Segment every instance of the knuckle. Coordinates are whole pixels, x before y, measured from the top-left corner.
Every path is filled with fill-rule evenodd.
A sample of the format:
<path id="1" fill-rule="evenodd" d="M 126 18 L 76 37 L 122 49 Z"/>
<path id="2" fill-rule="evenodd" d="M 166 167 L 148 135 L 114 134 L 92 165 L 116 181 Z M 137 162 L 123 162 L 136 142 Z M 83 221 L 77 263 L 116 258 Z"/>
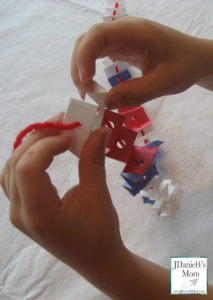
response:
<path id="1" fill-rule="evenodd" d="M 92 25 L 90 29 L 89 28 L 89 33 L 92 34 L 96 34 L 103 33 L 102 27 L 103 29 L 102 25 L 103 27 L 102 23 L 97 23 L 93 25 Z"/>
<path id="2" fill-rule="evenodd" d="M 19 161 L 15 167 L 15 171 L 18 177 L 19 176 L 29 176 L 32 171 L 31 165 L 29 163 L 25 162 Z"/>

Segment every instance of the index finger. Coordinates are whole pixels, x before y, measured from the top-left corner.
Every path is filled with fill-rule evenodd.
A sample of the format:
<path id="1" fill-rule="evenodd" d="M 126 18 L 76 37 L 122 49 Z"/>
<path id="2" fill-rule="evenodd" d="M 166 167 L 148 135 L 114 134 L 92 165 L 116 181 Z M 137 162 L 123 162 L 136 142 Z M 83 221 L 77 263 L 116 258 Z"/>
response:
<path id="1" fill-rule="evenodd" d="M 77 41 L 73 53 L 71 67 L 71 72 L 72 78 L 75 84 L 80 91 L 81 92 L 91 87 L 91 81 L 95 73 L 95 63 L 96 59 L 105 57 L 107 56 L 111 58 L 116 57 L 116 58 L 124 61 L 129 59 L 129 57 L 141 54 L 145 45 L 140 39 L 147 40 L 142 37 L 138 38 L 138 26 L 140 28 L 142 19 L 138 18 L 126 17 L 115 21 L 96 24 L 91 27 L 88 32 L 82 35 Z"/>

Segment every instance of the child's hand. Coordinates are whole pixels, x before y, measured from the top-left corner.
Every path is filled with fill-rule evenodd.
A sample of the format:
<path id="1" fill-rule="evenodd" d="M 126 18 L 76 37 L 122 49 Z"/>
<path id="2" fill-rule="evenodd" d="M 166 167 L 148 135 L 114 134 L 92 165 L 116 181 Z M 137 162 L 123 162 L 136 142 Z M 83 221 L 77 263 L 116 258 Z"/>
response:
<path id="1" fill-rule="evenodd" d="M 85 93 L 91 91 L 93 83 L 92 79 L 95 73 L 95 63 L 96 59 L 108 56 L 111 60 L 125 61 L 141 70 L 143 77 L 126 81 L 117 85 L 111 89 L 106 97 L 105 103 L 108 108 L 113 109 L 128 106 L 135 106 L 158 97 L 165 95 L 180 93 L 199 81 L 204 87 L 210 88 L 203 83 L 211 73 L 211 78 L 208 79 L 212 89 L 213 69 L 213 48 L 212 41 L 199 39 L 182 33 L 176 30 L 148 20 L 134 17 L 126 17 L 116 21 L 97 24 L 91 27 L 89 31 L 83 34 L 78 38 L 73 52 L 71 68 L 71 72 L 72 78 L 79 91 L 80 95 L 84 97 Z"/>
<path id="2" fill-rule="evenodd" d="M 53 160 L 54 156 L 64 152 L 68 149 L 71 137 L 60 135 L 58 130 L 35 131 L 18 147 L 8 160 L 1 174 L 1 185 L 6 195 L 10 200 L 10 219 L 12 224 L 56 257 L 76 270 L 84 276 L 91 279 L 91 275 L 111 267 L 124 248 L 120 235 L 118 218 L 115 210 L 106 184 L 104 163 L 105 157 L 105 147 L 109 134 L 109 128 L 100 128 L 90 134 L 82 151 L 79 163 L 79 171 L 80 183 L 72 188 L 60 199 L 56 189 L 52 184 L 46 170 Z M 49 120 L 55 122 L 61 122 L 62 117 Z"/>

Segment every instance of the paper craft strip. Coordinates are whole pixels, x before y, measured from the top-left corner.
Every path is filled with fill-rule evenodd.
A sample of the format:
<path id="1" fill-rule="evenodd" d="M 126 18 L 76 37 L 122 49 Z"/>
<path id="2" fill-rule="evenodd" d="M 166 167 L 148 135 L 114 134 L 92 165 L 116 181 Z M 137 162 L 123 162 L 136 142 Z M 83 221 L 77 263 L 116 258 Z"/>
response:
<path id="1" fill-rule="evenodd" d="M 132 188 L 142 179 L 142 177 L 146 175 L 147 174 L 142 175 L 127 173 L 121 172 L 120 174 L 127 182 Z M 156 167 L 156 163 L 158 159 L 162 157 L 160 151 L 158 151 L 150 164 L 147 170 L 147 172 L 155 165 L 155 169 Z M 157 172 L 158 174 L 158 170 L 156 170 Z"/>
<path id="2" fill-rule="evenodd" d="M 161 153 L 159 152 L 161 151 L 158 151 L 152 161 L 149 167 L 148 166 L 148 170 L 154 165 L 155 165 L 158 159 L 162 157 Z"/>
<path id="3" fill-rule="evenodd" d="M 140 192 L 150 181 L 155 175 L 158 175 L 156 168 L 153 166 L 139 182 L 133 187 L 126 182 L 122 185 L 130 192 L 130 194 L 134 196 Z"/>
<path id="4" fill-rule="evenodd" d="M 119 77 L 122 82 L 132 78 L 132 77 L 128 69 L 125 69 L 121 71 L 112 76 L 113 77 L 108 78 L 108 80 L 112 87 L 113 87 L 121 82 L 119 82 Z"/>
<path id="5" fill-rule="evenodd" d="M 132 188 L 143 178 L 143 175 L 134 174 L 121 172 L 120 174 Z"/>
<path id="6" fill-rule="evenodd" d="M 144 128 L 152 124 L 151 120 L 148 117 L 143 108 L 144 107 L 139 107 L 123 113 L 122 113 L 126 118 L 124 123 L 126 127 L 130 128 L 135 131 L 140 131 Z"/>
<path id="7" fill-rule="evenodd" d="M 105 8 L 106 14 L 107 15 L 113 15 L 117 16 L 115 15 L 125 16 L 125 8 L 123 7 L 113 7 L 115 8 L 111 7 L 113 8 Z"/>
<path id="8" fill-rule="evenodd" d="M 145 146 L 152 147 L 159 147 L 165 142 L 162 141 L 156 140 L 151 142 L 147 145 Z"/>
<path id="9" fill-rule="evenodd" d="M 123 18 L 123 15 L 111 15 L 109 16 L 102 16 L 103 22 L 115 21 L 116 20 Z"/>
<path id="10" fill-rule="evenodd" d="M 159 138 L 156 133 L 155 131 L 152 132 L 146 135 L 141 137 L 142 138 L 136 139 L 135 145 L 140 146 L 145 146 L 146 144 L 156 140 L 159 140 Z"/>
<path id="11" fill-rule="evenodd" d="M 110 65 L 113 64 L 114 61 L 108 58 L 105 58 L 102 62 L 105 67 Z"/>
<path id="12" fill-rule="evenodd" d="M 129 159 L 123 171 L 125 173 L 130 173 L 134 174 L 145 175 L 150 165 L 159 149 L 160 148 L 147 147 L 143 147 L 135 146 L 134 144 L 133 148 L 133 152 L 134 156 L 139 160 L 137 161 L 141 161 L 141 165 L 140 163 L 138 164 L 131 156 Z"/>
<path id="13" fill-rule="evenodd" d="M 101 127 L 103 117 L 105 109 L 105 106 L 104 101 L 107 93 L 105 92 L 97 92 L 95 93 L 87 93 L 85 98 L 85 102 L 93 104 L 95 102 L 98 106 L 97 113 L 96 111 L 96 116 L 95 116 L 92 128 L 92 131 L 100 127 Z"/>
<path id="14" fill-rule="evenodd" d="M 125 119 L 125 116 L 120 115 L 116 113 L 105 109 L 104 117 L 102 123 L 102 127 L 109 127 L 112 129 L 109 140 L 108 141 L 106 147 L 107 148 L 106 153 L 110 152 L 109 151 L 113 146 L 115 142 L 116 141 L 123 124 Z M 108 124 L 109 123 L 111 124 Z"/>
<path id="15" fill-rule="evenodd" d="M 141 198 L 143 199 L 143 203 L 145 204 L 149 204 L 153 205 L 155 202 L 155 200 L 150 200 L 150 198 L 146 197 Z"/>
<path id="16" fill-rule="evenodd" d="M 129 65 L 127 63 L 123 62 L 115 61 L 117 62 L 115 62 L 108 66 L 104 68 L 105 73 L 107 77 L 108 78 L 109 78 L 123 70 L 127 69 Z"/>
<path id="17" fill-rule="evenodd" d="M 155 179 L 155 181 L 152 187 L 152 189 L 147 190 L 149 191 L 142 190 L 140 191 L 140 195 L 142 195 L 144 197 L 148 197 L 155 200 L 158 199 L 159 192 L 160 188 L 161 178 L 160 176 L 156 176 Z"/>
<path id="18" fill-rule="evenodd" d="M 174 218 L 183 192 L 176 186 L 172 185 L 171 181 L 164 181 L 161 184 L 162 178 L 158 175 L 155 174 L 149 181 L 149 175 L 154 168 L 156 173 L 160 172 L 161 175 L 165 176 L 166 171 L 161 164 L 162 159 L 161 154 L 158 150 L 152 157 L 152 162 L 150 156 L 151 152 L 146 154 L 146 159 L 149 157 L 145 164 L 143 160 L 139 159 L 142 155 L 137 156 L 137 146 L 149 149 L 159 147 L 162 143 L 155 132 L 151 122 L 145 112 L 145 118 L 143 119 L 144 114 L 140 112 L 143 110 L 140 106 L 136 108 L 124 108 L 118 110 L 119 114 L 126 114 L 125 126 L 137 132 L 136 142 L 132 152 L 133 154 L 129 159 L 123 171 L 121 174 L 126 181 L 123 186 L 129 190 L 134 195 L 142 188 L 144 189 L 140 192 L 145 196 L 143 198 L 144 203 L 149 203 L 156 207 L 162 209 L 159 213 L 160 217 L 165 219 L 170 218 Z M 107 59 L 103 62 L 106 67 L 105 69 L 106 75 L 112 87 L 126 80 L 131 79 L 132 75 L 125 72 L 128 70 L 123 70 L 117 66 L 115 71 L 115 62 Z M 110 15 L 103 18 L 104 21 L 113 21 L 119 17 L 119 13 L 122 18 L 126 12 L 118 9 L 121 7 L 126 7 L 123 0 L 118 1 L 108 0 L 108 4 L 110 8 L 106 9 L 106 12 Z M 145 195 L 150 195 L 158 197 L 158 200 L 151 199 Z M 144 163 L 138 166 L 137 159 Z M 177 189 L 177 197 L 174 196 L 176 192 L 174 193 Z M 140 173 L 146 172 L 146 176 Z M 140 179 L 144 181 L 142 185 Z M 147 184 L 144 186 L 145 180 Z"/>
<path id="19" fill-rule="evenodd" d="M 163 218 L 164 219 L 174 219 L 177 211 L 179 207 L 179 204 L 183 195 L 183 192 L 180 188 L 177 193 L 176 199 L 174 201 L 172 206 L 170 210 L 170 213 L 161 212 L 159 216 Z"/>
<path id="20" fill-rule="evenodd" d="M 165 219 L 171 218 L 172 219 L 174 218 L 178 208 L 183 192 L 184 191 L 180 190 L 178 185 L 174 185 L 171 180 L 165 180 L 161 183 L 160 184 L 161 179 L 160 176 L 155 176 L 158 178 L 157 179 L 153 185 L 152 189 L 151 189 L 147 191 L 141 190 L 140 193 L 142 196 L 154 201 L 153 209 L 160 211 L 160 212 L 159 216 Z"/>
<path id="21" fill-rule="evenodd" d="M 113 7 L 114 8 L 118 7 L 122 7 L 126 9 L 124 1 L 122 0 L 114 1 L 116 0 L 107 0 L 108 4 L 108 7 Z"/>
<path id="22" fill-rule="evenodd" d="M 84 144 L 92 129 L 94 121 L 98 107 L 97 103 L 93 101 L 90 103 L 85 102 L 82 100 L 71 98 L 66 112 L 64 118 L 63 123 L 65 124 L 69 124 L 77 121 L 81 123 L 82 127 L 78 129 L 71 130 L 64 133 L 69 135 L 72 136 L 71 143 L 69 149 L 72 153 L 79 157 Z"/>
<path id="23" fill-rule="evenodd" d="M 128 128 L 126 128 L 122 126 L 122 127 L 117 137 L 117 139 L 114 143 L 112 148 L 106 153 L 106 156 L 113 159 L 126 163 L 129 159 L 131 151 L 132 153 L 133 146 L 137 133 Z M 120 140 L 121 142 L 121 143 L 119 142 Z M 124 148 L 123 146 L 124 144 Z"/>

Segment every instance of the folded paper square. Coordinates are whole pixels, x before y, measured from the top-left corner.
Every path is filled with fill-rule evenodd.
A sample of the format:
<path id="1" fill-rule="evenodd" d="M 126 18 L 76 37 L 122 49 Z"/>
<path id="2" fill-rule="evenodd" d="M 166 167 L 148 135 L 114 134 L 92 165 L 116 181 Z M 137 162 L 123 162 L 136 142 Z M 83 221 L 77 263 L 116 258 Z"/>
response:
<path id="1" fill-rule="evenodd" d="M 147 197 L 143 197 L 142 200 L 143 198 L 143 203 L 145 204 L 149 204 L 153 205 L 155 202 L 155 200 L 151 200 L 151 199 Z"/>
<path id="2" fill-rule="evenodd" d="M 108 66 L 112 64 L 113 64 L 114 61 L 108 58 L 106 58 L 102 60 L 102 62 L 104 66 Z"/>
<path id="3" fill-rule="evenodd" d="M 121 172 L 120 174 L 132 188 L 142 179 L 144 175 L 142 175 L 127 173 Z"/>
<path id="4" fill-rule="evenodd" d="M 139 107 L 122 113 L 126 118 L 124 123 L 126 127 L 130 128 L 135 131 L 139 131 L 148 126 L 152 124 L 151 120 L 148 117 L 146 113 L 143 108 L 144 107 Z"/>
<path id="5" fill-rule="evenodd" d="M 140 192 L 140 190 L 141 190 L 151 181 L 154 176 L 158 175 L 157 171 L 155 167 L 156 166 L 153 166 L 140 181 L 138 181 L 136 185 L 133 187 L 126 182 L 122 185 L 130 192 L 130 194 L 134 196 Z"/>
<path id="6" fill-rule="evenodd" d="M 95 117 L 97 112 L 98 106 L 96 102 L 92 101 L 88 103 L 82 100 L 71 98 L 66 112 L 64 118 L 63 123 L 65 124 L 69 124 L 77 121 L 81 123 L 83 127 L 72 130 L 64 132 L 64 134 L 67 134 L 72 136 L 71 143 L 69 149 L 72 153 L 79 157 L 84 144 L 92 129 Z"/>
<path id="7" fill-rule="evenodd" d="M 134 158 L 130 156 L 130 157 L 123 171 L 125 173 L 129 173 L 143 175 L 146 173 L 149 167 L 155 156 L 158 151 L 159 148 L 146 147 L 142 147 L 136 146 L 134 144 L 132 153 L 133 151 Z M 137 158 L 138 162 L 134 159 Z"/>
<path id="8" fill-rule="evenodd" d="M 117 7 L 121 7 L 126 8 L 125 5 L 124 0 L 107 0 L 108 4 L 108 7 L 114 7 L 112 8 L 116 7 L 115 8 Z"/>
<path id="9" fill-rule="evenodd" d="M 125 16 L 125 11 L 127 10 L 123 7 L 111 7 L 109 8 L 105 8 L 106 14 L 107 15 L 116 15 Z"/>
<path id="10" fill-rule="evenodd" d="M 146 173 L 142 175 L 127 173 L 121 172 L 120 174 L 127 182 L 132 188 L 139 182 L 137 181 L 140 181 L 145 174 L 146 176 Z M 154 168 L 156 169 L 156 173 L 157 175 L 158 171 L 155 164 L 156 164 L 157 161 L 160 157 L 161 159 L 161 153 L 158 151 L 154 157 L 152 161 L 147 169 L 147 173 L 154 165 Z"/>
<path id="11" fill-rule="evenodd" d="M 108 79 L 108 80 L 112 87 L 113 87 L 118 84 L 119 84 L 119 78 L 120 78 L 122 82 L 132 78 L 132 77 L 128 69 L 125 69 L 121 71 L 114 75 L 109 78 Z"/>
<path id="12" fill-rule="evenodd" d="M 144 136 L 143 136 L 135 141 L 135 145 L 140 146 L 145 146 L 146 144 L 151 142 L 152 141 L 159 140 L 159 138 L 156 133 L 155 131 L 154 131 L 150 133 Z"/>
<path id="13" fill-rule="evenodd" d="M 138 134 L 136 140 L 137 140 L 145 136 L 146 135 L 151 133 L 154 132 L 154 128 L 152 124 L 149 125 L 145 127 L 141 130 L 138 130 L 137 132 Z M 147 142 L 147 139 L 144 140 Z"/>
<path id="14" fill-rule="evenodd" d="M 103 23 L 104 22 L 114 21 L 124 17 L 123 15 L 112 15 L 108 16 L 102 16 Z"/>
<path id="15" fill-rule="evenodd" d="M 128 68 L 129 65 L 127 63 L 123 62 L 115 61 L 117 62 L 115 62 L 108 66 L 104 68 L 105 73 L 107 78 L 109 78 L 116 74 L 117 74 L 122 71 Z"/>
<path id="16" fill-rule="evenodd" d="M 158 147 L 165 142 L 158 140 L 156 140 L 151 142 L 147 145 L 145 146 L 152 147 Z"/>
<path id="17" fill-rule="evenodd" d="M 122 126 L 122 127 L 119 133 L 115 142 L 114 143 L 112 148 L 107 152 L 106 151 L 106 156 L 119 161 L 127 163 L 126 162 L 129 160 L 130 154 L 132 151 L 133 146 L 137 133 L 128 128 Z M 156 148 L 151 148 L 154 149 Z"/>
<path id="18" fill-rule="evenodd" d="M 94 104 L 94 101 L 98 106 L 97 111 L 94 120 L 92 128 L 92 131 L 100 127 L 101 127 L 103 117 L 105 109 L 105 105 L 104 102 L 107 92 L 106 90 L 95 82 L 94 83 L 94 92 L 92 93 L 87 93 L 85 98 L 85 102 L 88 103 Z"/>
<path id="19" fill-rule="evenodd" d="M 107 150 L 107 152 L 112 148 L 114 144 L 121 129 L 125 119 L 125 117 L 109 110 L 105 109 L 104 117 L 102 123 L 102 127 L 106 126 L 107 127 L 111 128 L 112 131 L 111 132 L 110 137 L 108 141 L 106 146 Z"/>

